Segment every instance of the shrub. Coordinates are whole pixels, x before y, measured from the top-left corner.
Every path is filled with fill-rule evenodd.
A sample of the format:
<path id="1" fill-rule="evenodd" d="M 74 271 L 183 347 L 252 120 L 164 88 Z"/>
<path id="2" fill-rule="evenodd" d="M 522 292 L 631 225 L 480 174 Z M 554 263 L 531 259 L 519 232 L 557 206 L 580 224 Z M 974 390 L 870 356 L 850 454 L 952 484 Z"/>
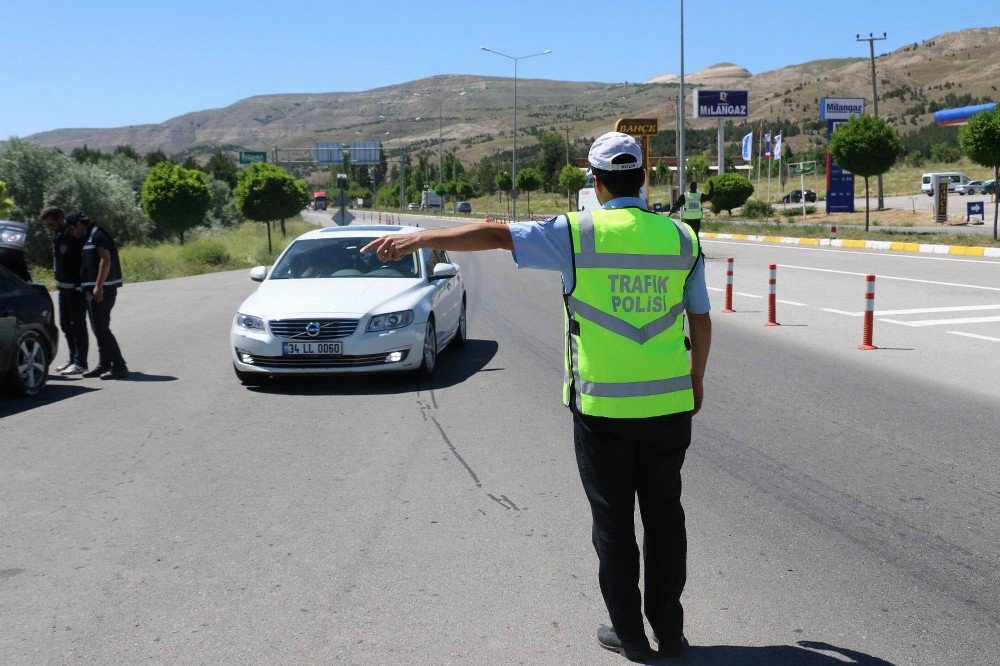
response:
<path id="1" fill-rule="evenodd" d="M 802 208 L 800 204 L 799 204 L 782 209 L 780 213 L 782 217 L 793 218 L 802 215 Z M 812 205 L 806 205 L 806 214 L 812 214 L 816 212 L 816 207 Z"/>
<path id="2" fill-rule="evenodd" d="M 725 210 L 731 215 L 732 209 L 742 206 L 754 191 L 754 187 L 746 177 L 736 173 L 726 173 L 710 178 L 705 191 L 710 190 L 712 195 L 711 207 L 717 213 Z"/>
<path id="3" fill-rule="evenodd" d="M 755 219 L 770 218 L 774 216 L 774 207 L 769 203 L 757 200 L 748 200 L 742 207 L 742 214 L 748 218 Z"/>
<path id="4" fill-rule="evenodd" d="M 230 256 L 225 247 L 218 241 L 207 239 L 200 239 L 184 247 L 182 251 L 183 258 L 189 263 L 201 266 L 225 266 L 229 264 L 231 260 Z"/>

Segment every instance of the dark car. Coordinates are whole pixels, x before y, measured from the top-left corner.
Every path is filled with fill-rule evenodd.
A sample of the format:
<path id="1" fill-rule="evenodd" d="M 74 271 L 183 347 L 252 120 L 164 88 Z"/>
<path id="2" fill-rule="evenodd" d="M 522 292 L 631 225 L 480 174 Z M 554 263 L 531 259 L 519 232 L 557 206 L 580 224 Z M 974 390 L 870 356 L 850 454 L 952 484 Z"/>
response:
<path id="1" fill-rule="evenodd" d="M 472 211 L 471 203 L 466 201 L 456 202 L 455 209 L 455 213 L 471 213 Z"/>
<path id="2" fill-rule="evenodd" d="M 796 189 L 785 195 L 782 199 L 783 203 L 802 203 L 802 190 Z M 809 189 L 804 190 L 806 202 L 816 202 L 817 198 L 815 191 Z"/>
<path id="3" fill-rule="evenodd" d="M 982 194 L 996 194 L 997 186 L 997 182 L 994 178 L 993 180 L 984 181 L 982 188 Z"/>
<path id="4" fill-rule="evenodd" d="M 54 310 L 51 297 L 43 285 L 26 282 L 0 264 L 0 389 L 12 392 L 16 396 L 37 395 L 46 384 L 50 364 L 58 349 L 58 335 L 54 320 Z"/>

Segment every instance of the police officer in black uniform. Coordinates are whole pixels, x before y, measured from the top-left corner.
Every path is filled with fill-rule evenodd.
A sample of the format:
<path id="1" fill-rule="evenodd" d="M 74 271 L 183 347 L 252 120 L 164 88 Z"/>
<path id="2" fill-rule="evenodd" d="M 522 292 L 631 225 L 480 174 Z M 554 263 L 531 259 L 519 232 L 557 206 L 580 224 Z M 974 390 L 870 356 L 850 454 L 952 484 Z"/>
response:
<path id="1" fill-rule="evenodd" d="M 53 233 L 53 268 L 58 295 L 60 327 L 65 336 L 69 353 L 68 362 L 54 370 L 60 374 L 66 376 L 85 373 L 88 369 L 89 336 L 86 322 L 87 314 L 87 301 L 80 286 L 80 277 L 82 242 L 68 231 L 63 209 L 51 205 L 44 207 L 39 218 L 42 224 Z"/>
<path id="2" fill-rule="evenodd" d="M 81 260 L 80 285 L 87 300 L 91 325 L 98 343 L 99 363 L 95 368 L 83 374 L 85 378 L 99 377 L 103 380 L 128 378 L 129 372 L 116 339 L 110 328 L 111 312 L 115 303 L 118 289 L 123 283 L 117 248 L 111 236 L 83 213 L 73 213 L 66 220 L 67 228 L 74 237 L 83 242 Z"/>

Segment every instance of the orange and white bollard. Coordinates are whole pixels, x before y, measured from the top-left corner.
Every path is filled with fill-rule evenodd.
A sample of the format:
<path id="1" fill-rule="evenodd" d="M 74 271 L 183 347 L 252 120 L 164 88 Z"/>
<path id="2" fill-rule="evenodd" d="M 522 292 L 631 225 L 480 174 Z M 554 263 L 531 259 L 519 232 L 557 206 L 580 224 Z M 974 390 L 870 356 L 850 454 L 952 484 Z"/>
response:
<path id="1" fill-rule="evenodd" d="M 863 324 L 863 337 L 862 344 L 857 348 L 860 350 L 873 350 L 878 348 L 873 345 L 873 329 L 874 309 L 875 287 L 875 275 L 867 275 L 866 280 L 866 286 L 865 308 Z"/>
<path id="2" fill-rule="evenodd" d="M 731 257 L 727 259 L 727 279 L 725 297 L 726 300 L 724 309 L 721 311 L 724 313 L 734 313 L 733 304 L 733 293 L 734 271 L 734 258 Z"/>
<path id="3" fill-rule="evenodd" d="M 831 239 L 836 240 L 838 236 L 837 235 L 837 228 L 834 224 L 832 227 L 831 225 Z"/>
<path id="4" fill-rule="evenodd" d="M 770 272 L 769 283 L 768 318 L 766 326 L 777 326 L 781 325 L 776 320 L 776 264 L 770 264 L 769 267 Z"/>

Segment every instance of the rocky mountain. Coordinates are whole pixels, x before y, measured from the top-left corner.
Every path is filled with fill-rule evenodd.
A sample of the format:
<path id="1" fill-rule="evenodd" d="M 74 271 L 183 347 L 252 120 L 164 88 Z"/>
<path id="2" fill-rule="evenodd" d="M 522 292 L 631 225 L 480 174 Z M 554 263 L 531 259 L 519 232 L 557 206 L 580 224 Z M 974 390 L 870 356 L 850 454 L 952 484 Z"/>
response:
<path id="1" fill-rule="evenodd" d="M 104 129 L 60 129 L 33 135 L 28 139 L 65 150 L 84 145 L 105 150 L 126 143 L 143 152 L 159 148 L 171 153 L 199 153 L 220 145 L 231 149 L 268 150 L 274 147 L 309 147 L 314 140 L 350 141 L 364 139 L 420 146 L 436 146 L 439 132 L 438 99 L 442 100 L 441 132 L 446 150 L 455 150 L 464 161 L 510 149 L 512 79 L 466 75 L 443 75 L 366 91 L 252 96 L 224 108 L 192 112 L 157 124 Z M 1000 99 L 1000 26 L 949 33 L 900 48 L 877 58 L 880 112 L 903 133 L 930 123 L 936 108 Z M 583 142 L 609 129 L 619 117 L 657 117 L 663 130 L 676 123 L 677 78 L 667 73 L 640 84 L 518 79 L 520 145 L 531 144 L 531 133 L 538 129 L 568 130 L 572 139 Z M 789 139 L 795 149 L 823 140 L 816 121 L 818 97 L 831 96 L 871 98 L 869 59 L 861 57 L 812 61 L 754 75 L 733 63 L 720 63 L 686 76 L 686 85 L 749 89 L 751 121 L 788 121 L 799 124 L 802 133 Z M 692 120 L 692 128 L 709 128 L 713 121 Z"/>

